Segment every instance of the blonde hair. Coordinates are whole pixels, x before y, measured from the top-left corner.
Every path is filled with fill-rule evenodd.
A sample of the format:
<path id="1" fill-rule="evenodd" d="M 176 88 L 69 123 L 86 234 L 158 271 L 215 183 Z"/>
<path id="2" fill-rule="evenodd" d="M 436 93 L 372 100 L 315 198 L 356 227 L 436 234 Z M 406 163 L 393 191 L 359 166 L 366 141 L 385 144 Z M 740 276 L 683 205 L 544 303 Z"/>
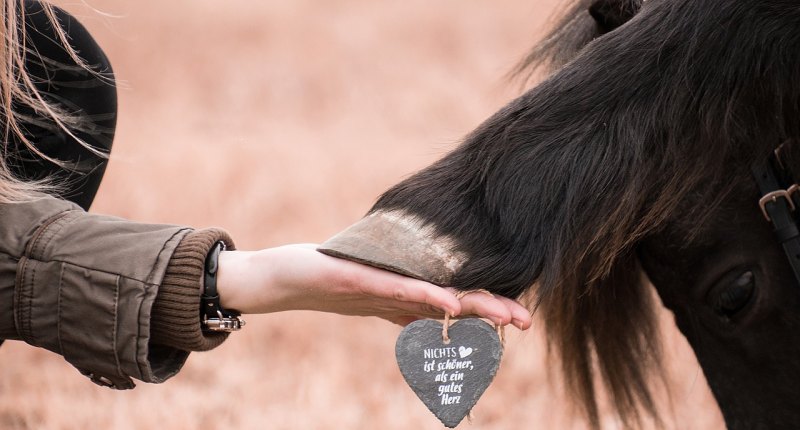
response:
<path id="1" fill-rule="evenodd" d="M 106 157 L 105 153 L 89 145 L 74 134 L 81 128 L 82 119 L 80 115 L 68 112 L 65 108 L 47 100 L 35 85 L 35 79 L 26 69 L 26 56 L 39 54 L 25 46 L 26 33 L 24 0 L 0 0 L 0 16 L 2 20 L 0 27 L 0 36 L 4 41 L 0 47 L 0 116 L 3 120 L 4 132 L 4 140 L 0 157 L 0 202 L 6 203 L 30 200 L 43 192 L 56 193 L 60 186 L 48 178 L 30 181 L 16 177 L 9 167 L 9 160 L 15 156 L 11 141 L 15 138 L 34 154 L 44 159 L 64 167 L 64 163 L 41 152 L 25 134 L 22 124 L 31 119 L 14 106 L 26 108 L 39 120 L 43 119 L 54 124 L 69 136 L 96 155 Z M 67 34 L 60 24 L 52 5 L 42 1 L 40 4 L 56 35 L 57 39 L 71 59 L 79 66 L 104 80 L 109 79 L 95 72 L 77 53 L 71 45 Z"/>

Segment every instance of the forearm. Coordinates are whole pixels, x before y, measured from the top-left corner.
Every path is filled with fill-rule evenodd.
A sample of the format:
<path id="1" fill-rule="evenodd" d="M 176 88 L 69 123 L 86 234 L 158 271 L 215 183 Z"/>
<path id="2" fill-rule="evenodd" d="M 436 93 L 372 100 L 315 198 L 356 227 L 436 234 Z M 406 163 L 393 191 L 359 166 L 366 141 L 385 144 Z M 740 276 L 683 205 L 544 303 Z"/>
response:
<path id="1" fill-rule="evenodd" d="M 331 267 L 336 261 L 315 252 L 313 245 L 290 245 L 253 251 L 226 251 L 221 253 L 219 259 L 218 289 L 222 307 L 248 314 L 270 313 L 294 310 L 324 310 L 327 301 L 335 299 L 336 287 L 347 275 L 346 267 Z"/>

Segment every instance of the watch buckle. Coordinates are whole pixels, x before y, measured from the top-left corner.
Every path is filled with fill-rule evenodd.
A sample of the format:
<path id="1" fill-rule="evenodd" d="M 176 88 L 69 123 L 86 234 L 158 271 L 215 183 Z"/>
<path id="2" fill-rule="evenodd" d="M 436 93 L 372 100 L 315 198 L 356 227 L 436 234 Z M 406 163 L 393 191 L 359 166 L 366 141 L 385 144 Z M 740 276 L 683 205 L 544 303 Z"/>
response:
<path id="1" fill-rule="evenodd" d="M 246 323 L 240 316 L 225 316 L 219 311 L 217 310 L 218 318 L 209 318 L 204 315 L 203 328 L 210 331 L 219 332 L 231 332 L 240 330 Z"/>

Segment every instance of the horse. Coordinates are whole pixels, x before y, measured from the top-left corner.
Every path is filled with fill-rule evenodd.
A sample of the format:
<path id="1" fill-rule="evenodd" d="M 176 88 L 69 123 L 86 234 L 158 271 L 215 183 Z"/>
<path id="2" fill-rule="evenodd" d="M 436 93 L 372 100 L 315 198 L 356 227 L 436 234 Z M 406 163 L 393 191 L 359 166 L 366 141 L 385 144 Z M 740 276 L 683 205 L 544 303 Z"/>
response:
<path id="1" fill-rule="evenodd" d="M 384 192 L 364 218 L 323 244 L 320 251 L 462 290 L 484 289 L 513 299 L 528 293 L 559 361 L 566 385 L 593 429 L 600 427 L 597 394 L 603 389 L 625 428 L 640 427 L 649 419 L 661 422 L 650 382 L 662 363 L 650 281 L 698 358 L 727 426 L 732 429 L 787 428 L 800 423 L 800 397 L 793 392 L 800 382 L 800 286 L 785 251 L 797 232 L 776 227 L 780 241 L 773 235 L 770 213 L 794 219 L 794 186 L 765 194 L 757 177 L 765 165 L 782 167 L 779 175 L 794 183 L 791 173 L 800 170 L 800 2 L 785 0 L 573 0 L 553 29 L 524 59 L 517 71 L 525 75 L 543 66 L 553 69 L 545 79 L 480 124 L 452 152 Z"/>

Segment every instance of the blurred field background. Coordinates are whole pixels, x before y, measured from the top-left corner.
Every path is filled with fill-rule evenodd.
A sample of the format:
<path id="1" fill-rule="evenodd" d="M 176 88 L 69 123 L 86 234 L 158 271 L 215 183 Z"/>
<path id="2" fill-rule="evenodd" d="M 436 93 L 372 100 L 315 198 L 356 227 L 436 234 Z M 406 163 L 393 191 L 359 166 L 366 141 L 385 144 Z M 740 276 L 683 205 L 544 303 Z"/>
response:
<path id="1" fill-rule="evenodd" d="M 126 2 L 118 0 L 89 0 L 82 2 L 57 2 L 81 18 L 109 54 L 120 82 L 120 116 L 112 160 L 93 210 L 139 221 L 227 227 L 243 250 L 297 242 L 320 242 L 357 220 L 383 190 L 442 155 L 485 118 L 522 90 L 504 76 L 538 36 L 551 12 L 554 1 L 511 0 L 503 2 L 451 0 L 425 1 L 297 0 L 293 1 L 193 0 Z M 0 348 L 0 429 L 410 429 L 443 428 L 403 382 L 394 360 L 394 343 L 400 328 L 377 319 L 301 313 L 248 317 L 248 326 L 214 352 L 193 354 L 181 374 L 161 386 L 140 385 L 133 391 L 117 392 L 95 386 L 56 355 L 13 341 Z M 536 327 L 523 334 L 512 330 L 498 377 L 475 407 L 473 424 L 461 423 L 460 429 L 585 429 L 559 388 L 557 374 L 546 366 L 542 333 Z M 718 429 L 724 426 L 695 358 L 665 312 L 663 319 L 672 401 L 662 403 L 669 429 Z M 610 415 L 607 428 L 619 428 Z"/>

